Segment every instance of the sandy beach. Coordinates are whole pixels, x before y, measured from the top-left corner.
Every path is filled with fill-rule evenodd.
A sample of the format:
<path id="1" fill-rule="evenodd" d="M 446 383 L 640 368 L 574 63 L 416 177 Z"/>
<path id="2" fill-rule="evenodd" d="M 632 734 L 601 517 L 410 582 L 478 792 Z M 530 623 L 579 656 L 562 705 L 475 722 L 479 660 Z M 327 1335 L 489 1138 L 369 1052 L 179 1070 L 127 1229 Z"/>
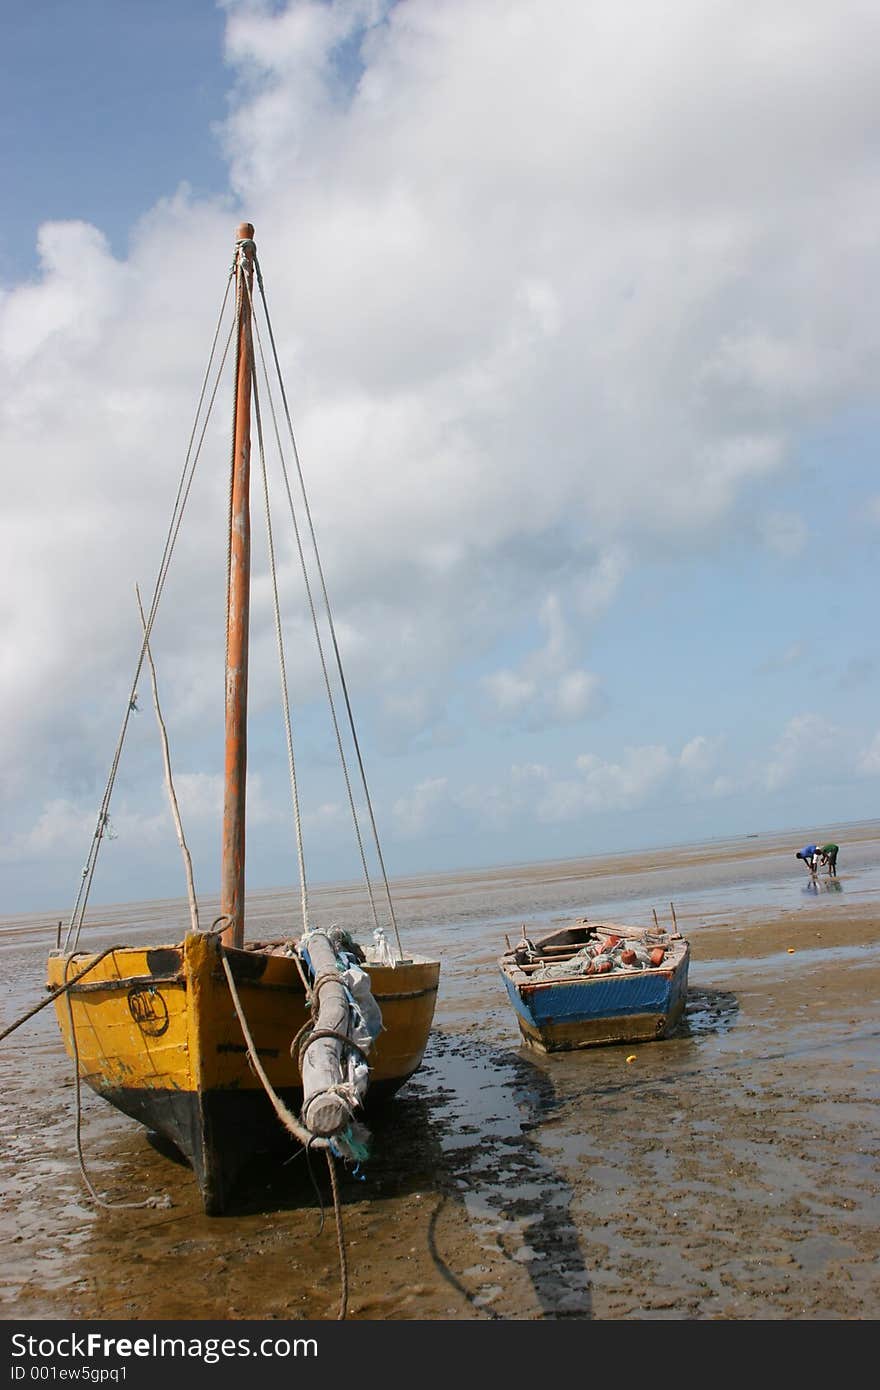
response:
<path id="1" fill-rule="evenodd" d="M 395 895 L 408 949 L 441 954 L 442 972 L 435 1026 L 424 1065 L 373 1127 L 373 1153 L 362 1175 L 342 1174 L 349 1319 L 423 1320 L 656 1319 L 872 1319 L 880 1315 L 880 824 L 841 828 L 840 882 L 811 885 L 795 854 L 798 831 L 632 855 L 404 880 Z M 83 1100 L 82 1143 L 90 1179 L 110 1203 L 162 1196 L 160 1208 L 103 1210 L 89 1202 L 77 1168 L 73 1077 L 49 1008 L 0 1044 L 2 1099 L 0 1311 L 5 1319 L 335 1319 L 340 1307 L 340 1264 L 326 1169 L 292 1154 L 288 1164 L 256 1166 L 229 1216 L 202 1215 L 192 1174 L 135 1125 L 89 1094 Z M 679 1032 L 663 1042 L 541 1057 L 523 1048 L 495 966 L 506 936 L 586 914 L 648 924 L 655 909 L 667 922 L 671 903 L 693 949 L 687 1010 Z M 0 922 L 4 1026 L 41 997 L 45 951 L 54 943 L 54 922 L 33 916 Z M 327 890 L 317 896 L 318 912 L 353 926 L 361 911 L 357 893 Z M 100 909 L 87 945 L 116 930 L 114 909 Z M 290 896 L 266 894 L 260 899 L 267 931 Z M 170 909 L 155 903 L 141 906 L 142 931 Z"/>

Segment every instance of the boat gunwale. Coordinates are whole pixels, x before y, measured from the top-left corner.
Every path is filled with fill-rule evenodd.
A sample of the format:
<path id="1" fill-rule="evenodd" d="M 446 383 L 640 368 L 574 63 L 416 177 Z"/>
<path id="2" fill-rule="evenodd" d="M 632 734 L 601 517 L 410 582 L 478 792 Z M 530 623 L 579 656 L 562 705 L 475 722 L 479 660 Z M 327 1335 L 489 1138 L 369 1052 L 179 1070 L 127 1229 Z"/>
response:
<path id="1" fill-rule="evenodd" d="M 162 985 L 178 985 L 185 989 L 187 984 L 186 974 L 181 971 L 173 975 L 144 975 L 140 976 L 128 975 L 82 982 L 67 986 L 65 992 L 74 995 L 137 988 L 146 988 Z M 59 993 L 58 987 L 46 985 L 49 992 L 55 994 Z M 64 985 L 60 988 L 64 992 Z"/>
<path id="2" fill-rule="evenodd" d="M 158 986 L 187 987 L 188 972 L 183 968 L 175 972 L 131 975 L 125 974 L 79 982 L 68 986 L 66 992 L 72 995 L 92 994 Z M 369 975 L 371 966 L 381 970 L 393 970 L 402 967 L 437 967 L 438 977 L 433 982 L 414 989 L 397 991 L 374 989 L 370 990 L 377 1003 L 394 1003 L 421 998 L 439 992 L 439 960 L 413 957 L 391 966 L 378 962 L 364 962 L 364 967 Z M 260 976 L 244 976 L 236 981 L 238 986 L 245 989 L 253 987 L 261 992 L 286 993 L 302 996 L 306 991 L 298 972 L 290 981 L 266 981 Z M 256 952 L 226 947 L 224 952 L 229 956 L 245 956 L 249 959 L 261 954 L 268 960 L 288 960 L 293 963 L 293 957 L 283 956 L 265 948 Z M 132 952 L 143 955 L 144 947 L 134 945 L 113 953 L 113 960 L 120 953 Z M 225 975 L 219 966 L 211 971 L 211 977 L 216 980 L 225 980 Z M 60 951 L 54 951 L 49 954 L 56 959 L 75 959 Z M 56 994 L 60 991 L 56 985 L 46 984 L 47 992 Z M 86 960 L 92 952 L 79 953 L 75 956 Z M 173 947 L 148 949 L 182 949 L 182 945 Z M 231 962 L 234 973 L 236 966 Z"/>
<path id="3" fill-rule="evenodd" d="M 646 968 L 640 971 L 626 972 L 607 972 L 596 975 L 580 975 L 560 976 L 550 980 L 530 982 L 527 978 L 519 981 L 508 975 L 511 982 L 520 994 L 551 990 L 558 986 L 582 985 L 592 986 L 611 981 L 618 985 L 623 978 L 643 979 L 647 976 L 653 978 L 662 977 L 671 983 L 683 965 L 683 961 L 672 968 Z"/>
<path id="4" fill-rule="evenodd" d="M 500 973 L 520 992 L 527 988 L 531 991 L 576 983 L 584 985 L 597 985 L 612 978 L 617 982 L 626 977 L 664 976 L 671 981 L 678 972 L 689 963 L 690 941 L 680 933 L 666 933 L 668 942 L 665 949 L 674 959 L 667 959 L 658 966 L 648 965 L 639 970 L 606 972 L 594 975 L 574 972 L 567 975 L 557 975 L 550 979 L 539 979 L 524 971 L 515 960 L 515 948 L 510 948 L 499 957 L 497 962 Z M 575 954 L 589 943 L 588 937 L 604 933 L 634 940 L 642 940 L 655 933 L 656 928 L 628 926 L 620 924 L 580 919 L 542 936 L 531 943 L 539 953 L 548 946 L 560 944 L 560 938 L 579 932 L 583 933 L 585 940 L 563 943 L 573 947 Z M 553 964 L 553 957 L 547 957 L 544 963 Z"/>

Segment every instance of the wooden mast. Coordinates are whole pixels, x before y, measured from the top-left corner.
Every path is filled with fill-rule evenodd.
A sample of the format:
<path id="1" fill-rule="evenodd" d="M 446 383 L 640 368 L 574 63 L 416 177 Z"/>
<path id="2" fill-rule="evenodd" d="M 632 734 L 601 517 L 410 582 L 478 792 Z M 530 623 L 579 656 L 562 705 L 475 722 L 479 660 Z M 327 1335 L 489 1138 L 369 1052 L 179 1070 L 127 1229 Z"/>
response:
<path id="1" fill-rule="evenodd" d="M 239 225 L 236 236 L 237 246 L 244 243 L 236 262 L 238 328 L 229 549 L 229 583 L 227 599 L 227 629 L 224 804 L 221 864 L 221 890 L 220 911 L 227 920 L 220 936 L 224 945 L 242 948 L 244 941 L 245 819 L 247 743 L 247 699 L 250 580 L 250 523 L 249 490 L 251 433 L 250 416 L 253 365 L 251 319 L 251 296 L 254 266 L 253 225 L 246 223 Z"/>

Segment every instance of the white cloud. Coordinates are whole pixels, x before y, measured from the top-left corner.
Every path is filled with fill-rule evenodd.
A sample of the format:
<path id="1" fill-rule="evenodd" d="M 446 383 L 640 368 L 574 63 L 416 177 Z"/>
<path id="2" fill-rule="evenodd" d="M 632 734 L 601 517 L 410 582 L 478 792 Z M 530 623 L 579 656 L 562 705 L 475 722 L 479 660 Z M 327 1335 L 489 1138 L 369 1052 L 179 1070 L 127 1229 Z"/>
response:
<path id="1" fill-rule="evenodd" d="M 594 705 L 600 683 L 597 676 L 582 670 L 565 672 L 560 678 L 552 697 L 552 708 L 557 718 L 563 722 L 573 722 L 582 719 Z"/>
<path id="2" fill-rule="evenodd" d="M 483 683 L 500 713 L 505 714 L 517 713 L 532 701 L 536 693 L 536 683 L 510 670 L 500 670 L 484 678 Z"/>
<path id="3" fill-rule="evenodd" d="M 449 803 L 449 780 L 444 777 L 428 779 L 416 786 L 410 795 L 398 798 L 392 808 L 394 833 L 404 839 L 422 835 L 439 823 Z"/>
<path id="4" fill-rule="evenodd" d="M 499 717 L 521 722 L 530 727 L 578 722 L 596 710 L 600 699 L 601 685 L 598 676 L 572 664 L 577 658 L 577 646 L 558 594 L 552 593 L 542 603 L 539 616 L 546 638 L 544 645 L 528 653 L 523 659 L 518 670 L 501 669 L 483 678 L 482 685 Z"/>
<path id="5" fill-rule="evenodd" d="M 433 695 L 425 689 L 411 688 L 392 691 L 383 696 L 381 703 L 382 737 L 384 746 L 389 750 L 400 751 L 407 749 L 423 734 L 438 735 L 441 728 L 448 732 L 442 709 Z"/>
<path id="6" fill-rule="evenodd" d="M 174 786 L 179 805 L 184 826 L 193 822 L 216 821 L 222 813 L 224 792 L 222 777 L 218 774 L 186 773 L 174 776 Z"/>
<path id="7" fill-rule="evenodd" d="M 702 735 L 698 735 L 689 741 L 682 749 L 679 760 L 682 768 L 689 773 L 704 776 L 712 767 L 718 752 L 713 741 Z"/>
<path id="8" fill-rule="evenodd" d="M 325 833 L 335 833 L 350 822 L 351 813 L 349 808 L 333 802 L 326 802 L 319 805 L 313 810 L 307 811 L 303 816 L 303 825 L 311 830 L 319 830 Z"/>
<path id="9" fill-rule="evenodd" d="M 759 518 L 758 528 L 767 548 L 787 560 L 800 554 L 805 547 L 809 536 L 809 527 L 802 515 L 795 513 L 775 513 Z"/>
<path id="10" fill-rule="evenodd" d="M 817 769 L 832 765 L 830 760 L 838 758 L 839 730 L 818 715 L 807 713 L 791 718 L 775 745 L 761 773 L 764 786 L 768 792 L 777 791 L 807 771 L 812 779 Z"/>
<path id="11" fill-rule="evenodd" d="M 539 808 L 541 819 L 556 819 L 562 810 L 566 819 L 578 801 L 584 810 L 614 809 L 631 809 L 644 803 L 662 782 L 667 780 L 674 766 L 674 759 L 664 746 L 626 747 L 619 762 L 605 761 L 592 754 L 583 754 L 574 761 L 580 777 L 579 783 L 565 784 L 556 796 L 549 794 Z"/>
<path id="12" fill-rule="evenodd" d="M 880 775 L 880 732 L 877 732 L 867 747 L 860 752 L 857 762 L 856 769 L 860 775 L 871 777 Z"/>
<path id="13" fill-rule="evenodd" d="M 526 784 L 532 782 L 544 782 L 548 780 L 550 772 L 547 766 L 542 764 L 514 764 L 511 769 L 511 780 L 513 784 Z"/>
<path id="14" fill-rule="evenodd" d="M 806 655 L 806 649 L 803 643 L 795 642 L 789 644 L 783 649 L 769 658 L 757 668 L 760 674 L 768 674 L 785 671 L 802 663 Z"/>
<path id="15" fill-rule="evenodd" d="M 358 696 L 377 697 L 408 740 L 445 730 L 452 688 L 472 709 L 488 652 L 522 652 L 536 620 L 543 634 L 522 659 L 500 658 L 481 689 L 495 722 L 531 731 L 588 720 L 603 708 L 603 672 L 588 655 L 592 622 L 611 615 L 627 574 L 660 554 L 685 563 L 737 524 L 738 504 L 793 463 L 800 433 L 875 393 L 880 320 L 866 309 L 880 266 L 874 139 L 876 18 L 863 3 L 720 3 L 666 5 L 558 0 L 551 23 L 538 0 L 338 0 L 279 7 L 228 0 L 227 58 L 238 87 L 226 135 L 233 200 L 199 201 L 181 188 L 135 227 L 126 259 L 114 259 L 98 227 L 44 222 L 39 277 L 0 296 L 0 447 L 8 460 L 1 534 L 0 776 L 8 793 L 9 838 L 79 799 L 85 781 L 110 759 L 138 647 L 133 581 L 150 594 L 241 210 L 253 220 L 348 675 Z M 166 715 L 184 749 L 221 721 L 228 415 L 212 425 L 154 642 Z M 626 806 L 672 773 L 658 751 L 628 751 L 570 779 L 572 804 L 607 794 Z M 290 547 L 279 537 L 279 569 L 290 618 L 288 664 L 295 702 L 320 688 Z M 269 675 L 273 643 L 264 550 L 255 540 L 254 676 Z M 755 537 L 791 559 L 808 540 L 803 518 L 769 513 Z M 404 824 L 427 824 L 439 781 L 427 778 L 420 797 L 398 802 Z M 767 786 L 780 786 L 796 764 L 787 744 L 768 760 Z M 254 679 L 255 711 L 276 697 Z"/>
<path id="16" fill-rule="evenodd" d="M 607 612 L 618 592 L 621 583 L 629 567 L 629 560 L 625 550 L 621 545 L 613 545 L 600 551 L 593 570 L 578 580 L 575 592 L 579 611 L 585 618 L 595 621 Z"/>
<path id="17" fill-rule="evenodd" d="M 0 860 L 11 863 L 49 856 L 62 847 L 67 848 L 72 837 L 82 846 L 84 855 L 95 826 L 95 814 L 64 799 L 53 799 L 46 804 L 31 827 L 17 832 L 0 842 Z"/>

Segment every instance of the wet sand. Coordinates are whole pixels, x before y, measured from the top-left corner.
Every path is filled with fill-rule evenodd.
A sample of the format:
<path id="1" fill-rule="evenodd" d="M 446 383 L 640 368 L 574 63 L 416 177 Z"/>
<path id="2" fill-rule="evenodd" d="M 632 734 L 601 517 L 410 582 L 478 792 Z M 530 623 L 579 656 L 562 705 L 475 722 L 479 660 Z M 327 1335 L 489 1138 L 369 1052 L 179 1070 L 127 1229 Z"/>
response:
<path id="1" fill-rule="evenodd" d="M 373 1153 L 361 1180 L 341 1169 L 350 1320 L 872 1319 L 880 1315 L 880 824 L 840 828 L 840 882 L 811 887 L 793 852 L 807 835 L 761 836 L 651 854 L 526 866 L 401 881 L 394 896 L 407 949 L 442 957 L 442 973 L 435 1025 L 424 1066 L 373 1125 Z M 73 1079 L 49 1008 L 0 1044 L 0 1316 L 6 1319 L 336 1319 L 341 1272 L 324 1160 L 255 1165 L 234 1209 L 222 1219 L 203 1216 L 190 1170 L 150 1142 L 147 1132 L 87 1093 L 83 1100 L 83 1146 L 90 1179 L 109 1202 L 164 1194 L 168 1207 L 105 1211 L 89 1202 L 77 1168 Z M 495 966 L 505 938 L 585 914 L 642 924 L 670 920 L 670 901 L 693 948 L 688 1003 L 682 1028 L 667 1041 L 545 1057 L 523 1048 Z M 41 997 L 42 961 L 55 936 L 51 915 L 0 921 L 3 1026 Z M 366 920 L 355 889 L 325 889 L 313 895 L 317 916 L 350 926 Z M 284 934 L 293 893 L 259 894 L 250 935 Z M 157 920 L 185 921 L 185 905 L 141 904 L 131 940 L 154 937 Z M 119 939 L 120 912 L 101 908 L 84 946 Z"/>

